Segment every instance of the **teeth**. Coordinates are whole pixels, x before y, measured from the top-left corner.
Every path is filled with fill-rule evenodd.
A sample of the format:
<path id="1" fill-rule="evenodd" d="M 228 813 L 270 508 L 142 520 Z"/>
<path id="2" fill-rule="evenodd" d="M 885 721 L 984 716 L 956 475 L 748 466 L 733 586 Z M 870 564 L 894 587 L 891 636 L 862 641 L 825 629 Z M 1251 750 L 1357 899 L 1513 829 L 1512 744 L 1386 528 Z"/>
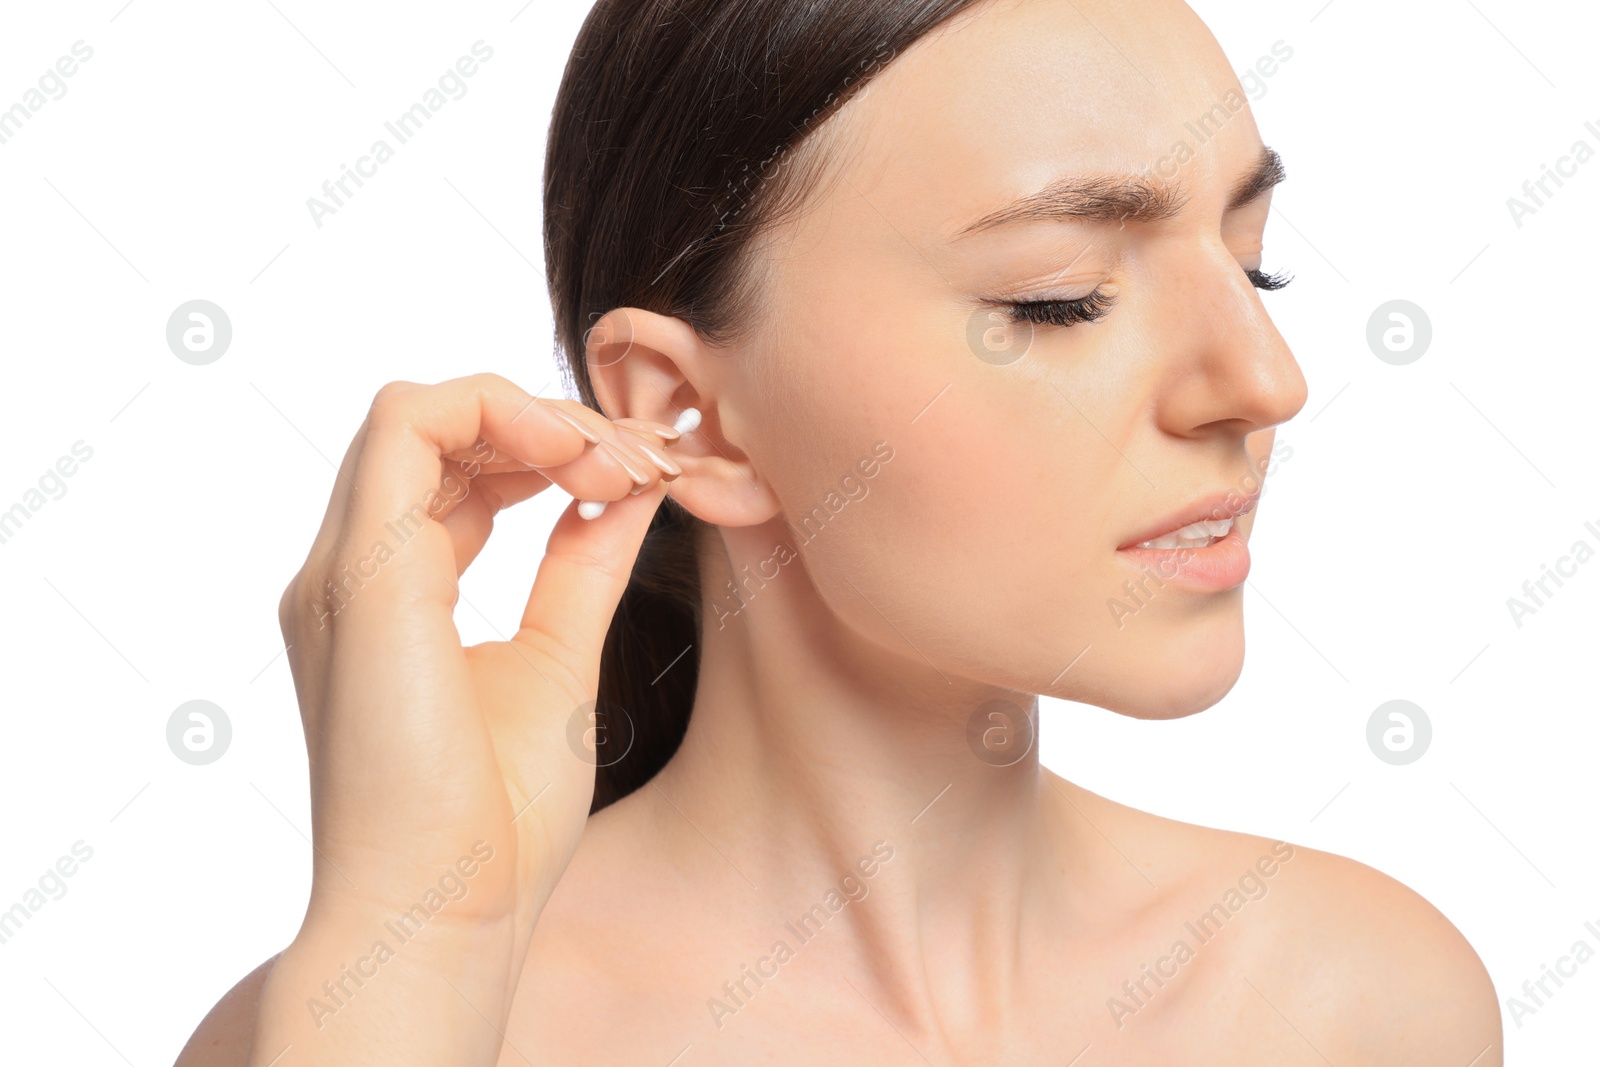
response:
<path id="1" fill-rule="evenodd" d="M 1149 549 L 1157 549 L 1202 548 L 1227 535 L 1233 524 L 1232 517 L 1214 520 L 1201 520 L 1155 539 L 1140 543 L 1138 547 Z"/>

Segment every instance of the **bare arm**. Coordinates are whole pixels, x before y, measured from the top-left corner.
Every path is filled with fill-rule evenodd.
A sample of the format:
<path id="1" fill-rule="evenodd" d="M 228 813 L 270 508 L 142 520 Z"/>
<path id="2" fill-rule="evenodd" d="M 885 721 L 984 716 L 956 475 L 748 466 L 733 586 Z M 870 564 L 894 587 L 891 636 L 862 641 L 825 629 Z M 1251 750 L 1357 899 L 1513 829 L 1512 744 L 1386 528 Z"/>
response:
<path id="1" fill-rule="evenodd" d="M 478 375 L 433 386 L 393 383 L 381 390 L 345 455 L 321 529 L 278 608 L 310 759 L 314 862 L 311 896 L 301 928 L 290 945 L 236 984 L 203 1021 L 180 1056 L 179 1065 L 494 1064 L 534 924 L 576 849 L 595 786 L 592 743 L 582 718 L 597 696 L 601 645 L 673 463 L 660 449 L 677 431 L 635 419 L 617 423 L 570 401 L 538 401 L 498 375 Z M 510 640 L 462 647 L 453 620 L 459 577 L 487 542 L 496 512 L 555 483 L 579 499 L 611 502 L 593 522 L 569 507 L 553 531 L 518 629 Z"/>
<path id="2" fill-rule="evenodd" d="M 249 1050 L 253 1035 L 258 998 L 267 977 L 281 954 L 269 958 L 241 979 L 222 997 L 201 1022 L 184 1047 L 175 1063 L 175 1067 L 243 1067 L 248 1062 Z"/>

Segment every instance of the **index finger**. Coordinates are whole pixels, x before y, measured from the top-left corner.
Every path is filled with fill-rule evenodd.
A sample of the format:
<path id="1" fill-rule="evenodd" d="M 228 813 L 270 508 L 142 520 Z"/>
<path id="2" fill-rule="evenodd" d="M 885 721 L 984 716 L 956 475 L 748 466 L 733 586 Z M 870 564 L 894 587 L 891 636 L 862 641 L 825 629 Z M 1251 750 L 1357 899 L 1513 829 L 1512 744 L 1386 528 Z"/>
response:
<path id="1" fill-rule="evenodd" d="M 435 510 L 446 454 L 470 449 L 481 440 L 496 451 L 533 468 L 558 467 L 580 457 L 591 441 L 570 419 L 500 375 L 485 372 L 429 386 L 392 384 L 381 389 L 372 403 L 365 442 L 356 465 L 356 492 L 349 519 L 353 532 L 374 529 L 388 522 Z"/>

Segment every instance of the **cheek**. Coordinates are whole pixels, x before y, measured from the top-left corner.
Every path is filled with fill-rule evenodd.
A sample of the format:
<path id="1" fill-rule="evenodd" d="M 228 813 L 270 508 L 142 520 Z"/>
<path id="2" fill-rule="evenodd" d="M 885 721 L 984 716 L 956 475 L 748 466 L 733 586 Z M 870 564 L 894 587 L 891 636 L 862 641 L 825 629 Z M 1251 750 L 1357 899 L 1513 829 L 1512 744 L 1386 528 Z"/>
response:
<path id="1" fill-rule="evenodd" d="M 952 372 L 946 355 L 943 375 L 899 374 L 897 391 L 868 402 L 859 392 L 838 402 L 851 415 L 830 426 L 827 438 L 849 441 L 883 440 L 893 453 L 866 484 L 870 495 L 848 507 L 827 535 L 801 548 L 822 596 L 857 627 L 890 647 L 910 642 L 937 662 L 964 665 L 981 677 L 995 668 L 1025 670 L 1029 662 L 1053 662 L 1090 619 L 1100 617 L 1106 597 L 1112 595 L 1114 531 L 1107 510 L 1117 498 L 1119 453 L 1038 374 L 981 365 Z M 923 391 L 916 406 L 906 402 L 910 381 Z"/>
<path id="2" fill-rule="evenodd" d="M 980 396 L 975 387 L 958 394 L 954 388 L 939 403 L 950 405 L 942 412 L 930 411 L 916 426 L 923 431 L 903 449 L 894 487 L 896 498 L 883 504 L 892 533 L 919 547 L 919 555 L 950 583 L 968 582 L 967 608 L 985 597 L 1024 606 L 1043 582 L 1055 604 L 1105 561 L 1109 540 L 1106 509 L 1116 484 L 1116 453 L 1075 415 L 1067 416 L 1041 398 L 1032 382 L 989 382 L 993 396 Z"/>
<path id="3" fill-rule="evenodd" d="M 894 315 L 835 303 L 833 316 L 794 321 L 763 397 L 763 469 L 776 489 L 817 591 L 837 614 L 887 647 L 904 648 L 906 638 L 939 663 L 971 662 L 980 675 L 1001 664 L 1056 660 L 1090 620 L 1102 617 L 1106 598 L 1116 594 L 1114 549 L 1126 481 L 1138 478 L 1119 453 L 1136 430 L 1138 386 L 1081 346 L 1041 345 L 1015 364 L 996 366 L 973 353 L 960 317 L 923 305 L 918 313 Z M 856 477 L 866 496 L 847 501 L 841 480 Z M 863 458 L 876 459 L 876 474 L 866 478 L 858 467 Z M 806 520 L 827 534 L 807 537 Z"/>

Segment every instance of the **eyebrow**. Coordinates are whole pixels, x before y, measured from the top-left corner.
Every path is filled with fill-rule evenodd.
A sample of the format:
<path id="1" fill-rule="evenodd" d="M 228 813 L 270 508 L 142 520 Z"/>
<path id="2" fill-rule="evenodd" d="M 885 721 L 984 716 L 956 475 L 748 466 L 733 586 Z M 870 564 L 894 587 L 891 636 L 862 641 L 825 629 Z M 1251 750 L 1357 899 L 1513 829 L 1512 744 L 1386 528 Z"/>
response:
<path id="1" fill-rule="evenodd" d="M 1148 222 L 1174 218 L 1188 202 L 1188 194 L 1179 183 L 1159 183 L 1136 175 L 1095 175 L 1063 178 L 973 222 L 955 235 L 954 241 L 1011 222 L 1060 219 L 1096 222 Z M 1226 208 L 1234 211 L 1257 199 L 1285 179 L 1286 172 L 1279 153 L 1264 145 L 1251 171 L 1235 184 Z"/>

